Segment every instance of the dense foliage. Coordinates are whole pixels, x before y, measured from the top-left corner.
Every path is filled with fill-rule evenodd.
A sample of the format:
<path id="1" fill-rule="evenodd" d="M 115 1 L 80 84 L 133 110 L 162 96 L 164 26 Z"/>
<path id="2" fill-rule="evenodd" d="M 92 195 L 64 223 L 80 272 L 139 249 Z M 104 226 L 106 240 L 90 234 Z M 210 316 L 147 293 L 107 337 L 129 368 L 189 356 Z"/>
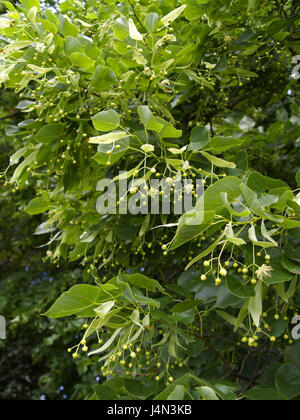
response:
<path id="1" fill-rule="evenodd" d="M 0 266 L 1 270 L 0 291 L 0 314 L 5 314 L 8 324 L 6 341 L 0 340 L 0 400 L 56 399 L 75 398 L 81 399 L 90 392 L 91 383 L 96 383 L 97 375 L 96 367 L 87 369 L 90 364 L 86 358 L 79 364 L 75 365 L 65 350 L 69 342 L 76 339 L 82 328 L 80 321 L 66 322 L 57 321 L 56 323 L 40 316 L 64 290 L 79 282 L 81 277 L 81 270 L 75 266 L 63 266 L 59 268 L 48 263 L 41 263 L 45 253 L 42 237 L 32 236 L 38 221 L 23 212 L 22 206 L 34 196 L 34 190 L 31 186 L 13 193 L 7 187 L 0 185 L 0 218 L 2 222 L 0 232 Z M 13 146 L 3 138 L 0 143 L 1 168 L 5 166 L 7 159 L 13 152 Z M 3 111 L 12 118 L 8 111 L 15 105 L 11 95 L 3 95 Z"/>
<path id="2" fill-rule="evenodd" d="M 293 339 L 300 302 L 300 173 L 299 168 L 300 130 L 299 91 L 299 0 L 275 1 L 251 0 L 213 0 L 65 1 L 57 7 L 40 6 L 38 0 L 21 0 L 17 6 L 3 0 L 6 10 L 0 17 L 0 82 L 2 86 L 3 140 L 3 198 L 13 192 L 12 216 L 26 225 L 21 240 L 37 247 L 46 242 L 44 261 L 54 264 L 53 271 L 66 267 L 51 286 L 27 292 L 34 323 L 52 325 L 60 346 L 52 345 L 56 338 L 36 346 L 36 352 L 63 358 L 63 368 L 77 363 L 102 377 L 91 399 L 292 399 L 300 397 L 300 373 L 299 346 Z M 206 191 L 200 196 L 193 190 L 194 209 L 184 214 L 123 214 L 124 203 L 147 198 L 141 182 L 160 179 L 173 186 L 179 176 L 184 179 L 202 179 Z M 100 214 L 101 181 L 105 179 L 113 180 L 120 189 L 125 179 L 130 186 L 109 214 Z M 1 212 L 1 235 L 9 236 L 10 222 Z M 23 249 L 21 245 L 11 244 L 13 255 L 3 255 L 7 262 Z M 1 292 L 26 280 L 19 272 L 11 286 L 1 285 Z M 150 190 L 148 194 L 163 201 L 165 192 Z M 83 331 L 74 346 L 74 329 L 83 327 Z M 74 398 L 89 398 L 93 390 L 82 396 L 82 389 Z M 176 200 L 174 186 L 171 190 L 174 205 Z"/>

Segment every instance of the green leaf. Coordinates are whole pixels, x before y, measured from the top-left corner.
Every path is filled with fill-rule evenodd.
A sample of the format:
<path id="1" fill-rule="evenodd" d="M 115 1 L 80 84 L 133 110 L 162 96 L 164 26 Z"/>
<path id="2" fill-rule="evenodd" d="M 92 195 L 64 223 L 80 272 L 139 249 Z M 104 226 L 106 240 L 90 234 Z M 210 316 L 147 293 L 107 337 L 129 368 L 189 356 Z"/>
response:
<path id="1" fill-rule="evenodd" d="M 216 313 L 222 318 L 230 324 L 234 326 L 237 324 L 237 319 L 231 315 L 226 312 L 220 310 L 216 310 L 215 308 Z M 244 325 L 243 327 L 245 328 Z"/>
<path id="2" fill-rule="evenodd" d="M 107 301 L 111 297 L 109 292 L 111 292 L 117 288 L 112 285 L 106 284 L 99 287 L 88 285 L 77 285 L 73 287 L 67 292 L 60 296 L 51 308 L 44 315 L 54 319 L 74 315 L 85 317 L 90 317 L 95 316 L 94 310 L 102 303 Z"/>
<path id="3" fill-rule="evenodd" d="M 106 132 L 111 131 L 119 127 L 120 125 L 120 117 L 118 113 L 116 111 L 112 110 L 107 110 L 109 111 L 103 111 L 95 115 L 92 119 L 93 124 L 96 130 Z"/>
<path id="4" fill-rule="evenodd" d="M 277 391 L 271 388 L 267 388 L 259 385 L 252 388 L 248 391 L 245 393 L 245 397 L 249 400 L 256 401 L 283 401 L 287 399 Z"/>
<path id="5" fill-rule="evenodd" d="M 100 401 L 104 400 L 105 401 L 110 400 L 110 401 L 119 399 L 118 398 L 118 394 L 105 383 L 104 384 L 98 385 L 98 384 L 93 386 L 94 394 L 92 398 L 91 396 L 91 400 L 95 400 Z"/>
<path id="6" fill-rule="evenodd" d="M 219 194 L 221 195 L 220 196 L 230 214 L 239 217 L 248 217 L 250 213 L 248 209 L 245 210 L 240 212 L 235 211 L 231 206 L 228 200 L 228 194 L 227 192 L 223 192 Z"/>
<path id="7" fill-rule="evenodd" d="M 236 164 L 232 162 L 229 162 L 211 155 L 203 151 L 200 153 L 214 165 L 217 167 L 226 168 L 236 168 Z"/>
<path id="8" fill-rule="evenodd" d="M 40 2 L 37 0 L 20 0 L 20 3 L 24 5 L 27 10 L 29 10 L 33 8 L 34 7 L 36 7 L 39 12 L 40 10 Z"/>
<path id="9" fill-rule="evenodd" d="M 244 141 L 243 139 L 240 139 L 232 137 L 218 136 L 214 136 L 211 140 L 208 146 L 206 149 L 213 153 L 219 154 L 229 150 L 230 149 L 240 146 Z"/>
<path id="10" fill-rule="evenodd" d="M 269 326 L 271 335 L 275 337 L 275 338 L 279 338 L 283 336 L 286 332 L 288 327 L 288 321 L 286 321 L 282 318 L 281 317 L 278 321 L 274 319 L 275 311 L 270 311 L 267 318 L 266 317 L 265 321 L 268 325 Z"/>
<path id="11" fill-rule="evenodd" d="M 150 380 L 145 378 L 137 379 L 139 378 L 133 379 L 129 379 L 125 378 L 127 379 L 123 379 L 124 383 L 123 390 L 125 386 L 125 388 L 128 393 L 132 396 L 134 395 L 134 397 L 139 399 L 144 400 L 148 399 L 149 397 L 157 392 L 158 385 L 156 381 Z M 120 378 L 115 378 L 118 379 Z M 109 380 L 108 383 L 110 382 Z"/>
<path id="12" fill-rule="evenodd" d="M 118 83 L 117 77 L 111 68 L 106 66 L 102 66 L 98 65 L 95 70 L 90 86 L 90 89 L 94 92 L 101 94 L 101 92 L 108 90 L 113 85 L 117 83 Z"/>
<path id="13" fill-rule="evenodd" d="M 264 193 L 267 188 L 267 184 L 266 179 L 263 175 L 255 171 L 251 172 L 247 180 L 247 186 L 252 190 L 258 193 Z"/>
<path id="14" fill-rule="evenodd" d="M 152 279 L 144 275 L 140 274 L 134 274 L 130 275 L 122 275 L 122 279 L 123 278 L 131 284 L 138 288 L 140 288 L 148 290 L 154 292 L 159 291 L 163 293 L 165 292 L 165 290 L 160 284 L 157 280 Z"/>
<path id="15" fill-rule="evenodd" d="M 185 387 L 182 385 L 176 385 L 173 391 L 171 392 L 167 398 L 167 400 L 172 400 L 177 401 L 184 400 L 185 392 Z"/>
<path id="16" fill-rule="evenodd" d="M 285 270 L 277 267 L 275 267 L 271 273 L 271 277 L 269 278 L 264 279 L 264 283 L 268 285 L 268 286 L 272 285 L 286 282 L 291 280 L 293 276 L 294 275 Z"/>
<path id="17" fill-rule="evenodd" d="M 300 228 L 300 221 L 292 220 L 285 218 L 284 218 L 280 224 L 280 225 L 286 229 L 291 229 Z"/>
<path id="18" fill-rule="evenodd" d="M 45 143 L 50 142 L 51 142 L 58 139 L 63 135 L 65 128 L 66 127 L 62 124 L 58 124 L 52 123 L 46 125 L 39 130 L 36 136 L 37 141 Z"/>
<path id="19" fill-rule="evenodd" d="M 17 104 L 16 109 L 24 110 L 30 106 L 35 104 L 35 102 L 27 100 L 23 100 L 25 101 L 21 101 Z"/>
<path id="20" fill-rule="evenodd" d="M 169 396 L 173 392 L 176 387 L 176 386 L 181 385 L 185 387 L 185 389 L 188 389 L 190 385 L 191 378 L 192 377 L 188 374 L 183 375 L 183 376 L 176 380 L 170 385 L 166 388 L 159 394 L 153 399 L 156 400 L 167 400 Z"/>
<path id="21" fill-rule="evenodd" d="M 300 352 L 300 344 L 297 344 L 287 348 L 285 352 L 284 359 L 286 363 L 296 365 L 300 370 L 300 356 L 299 358 Z"/>
<path id="22" fill-rule="evenodd" d="M 171 250 L 175 249 L 179 247 L 200 235 L 208 226 L 210 222 L 214 219 L 215 215 L 215 211 L 194 211 L 196 212 L 187 213 L 182 216 L 179 221 L 179 226 L 176 233 L 173 243 L 171 247 Z"/>
<path id="23" fill-rule="evenodd" d="M 292 208 L 299 217 L 300 215 L 300 206 L 297 202 L 292 200 L 288 200 L 287 202 L 288 206 Z"/>
<path id="24" fill-rule="evenodd" d="M 240 189 L 241 181 L 236 177 L 226 177 L 215 183 L 206 190 L 204 195 L 205 209 L 206 211 L 213 210 L 218 212 L 225 208 L 226 206 L 222 198 L 221 197 L 221 193 L 227 193 L 227 199 L 228 203 L 233 203 L 239 197 L 240 193 Z"/>
<path id="25" fill-rule="evenodd" d="M 291 273 L 300 275 L 300 265 L 284 256 L 282 259 L 282 265 L 285 269 Z"/>
<path id="26" fill-rule="evenodd" d="M 128 21 L 124 18 L 117 18 L 114 25 L 114 35 L 118 40 L 122 41 L 126 39 L 129 35 L 129 26 Z"/>
<path id="27" fill-rule="evenodd" d="M 23 161 L 16 169 L 10 181 L 11 184 L 19 180 L 20 177 L 26 168 L 27 168 L 32 164 L 34 163 L 38 154 L 38 152 L 39 151 L 35 150 L 23 160 Z"/>
<path id="28" fill-rule="evenodd" d="M 145 128 L 154 131 L 158 133 L 160 133 L 164 127 L 165 126 L 157 121 L 159 120 L 156 119 L 148 106 L 142 106 L 138 107 L 138 113 L 143 124 Z"/>
<path id="29" fill-rule="evenodd" d="M 279 283 L 275 288 L 277 292 L 278 295 L 287 303 L 288 303 L 290 299 L 294 296 L 297 288 L 298 282 L 297 277 L 295 277 L 290 283 L 290 284 L 286 291 L 285 283 Z"/>
<path id="30" fill-rule="evenodd" d="M 278 370 L 276 376 L 276 386 L 279 392 L 289 399 L 292 399 L 300 395 L 300 368 L 294 364 L 284 363 Z"/>
<path id="31" fill-rule="evenodd" d="M 155 30 L 157 26 L 157 23 L 159 19 L 159 15 L 156 13 L 149 13 L 146 17 L 144 23 L 144 25 L 148 32 L 152 34 Z"/>
<path id="32" fill-rule="evenodd" d="M 190 309 L 198 306 L 203 301 L 195 300 L 193 301 L 187 301 L 178 303 L 170 309 L 171 312 L 176 313 L 181 313 L 186 311 Z"/>
<path id="33" fill-rule="evenodd" d="M 136 302 L 137 302 L 142 305 L 148 305 L 152 306 L 156 308 L 160 308 L 160 304 L 159 300 L 151 298 L 148 297 L 143 295 L 139 290 L 135 290 L 135 294 L 134 292 Z"/>
<path id="34" fill-rule="evenodd" d="M 254 289 L 253 287 L 244 285 L 238 278 L 232 275 L 229 275 L 226 279 L 226 285 L 229 291 L 236 296 L 242 298 L 247 298 L 254 297 L 255 295 Z"/>
<path id="35" fill-rule="evenodd" d="M 281 217 L 273 215 L 273 214 L 264 210 L 264 207 L 266 207 L 271 204 L 269 203 L 264 203 L 262 200 L 266 198 L 264 196 L 260 201 L 257 196 L 257 194 L 244 184 L 241 184 L 241 190 L 248 204 L 250 209 L 257 215 L 263 218 L 264 219 L 268 219 L 278 223 L 282 223 L 284 221 Z M 273 196 L 271 196 L 271 203 L 274 203 Z M 251 231 L 251 235 L 252 233 L 254 231 Z M 277 199 L 275 202 L 278 201 Z"/>
<path id="36" fill-rule="evenodd" d="M 58 16 L 59 24 L 59 30 L 65 37 L 70 36 L 72 36 L 77 37 L 79 33 L 79 27 L 70 22 L 70 20 L 61 15 Z"/>
<path id="37" fill-rule="evenodd" d="M 2 1 L 3 4 L 9 11 L 14 12 L 15 10 L 15 6 L 14 8 L 13 4 L 8 1 Z"/>
<path id="38" fill-rule="evenodd" d="M 50 33 L 55 34 L 58 32 L 58 23 L 55 24 L 55 23 L 48 21 L 50 20 L 45 19 L 41 19 L 41 22 L 46 31 Z"/>
<path id="39" fill-rule="evenodd" d="M 91 72 L 94 70 L 94 66 L 95 64 L 94 60 L 85 54 L 80 52 L 75 52 L 70 55 L 70 60 L 73 65 L 79 69 L 80 69 L 86 72 Z"/>
<path id="40" fill-rule="evenodd" d="M 213 389 L 207 386 L 202 386 L 196 388 L 203 400 L 210 401 L 219 401 L 219 398 Z"/>
<path id="41" fill-rule="evenodd" d="M 211 283 L 211 286 L 206 286 L 211 288 L 211 293 L 213 293 L 215 297 L 216 293 L 217 295 L 217 299 L 215 304 L 215 308 L 222 309 L 226 309 L 230 307 L 236 307 L 236 306 L 241 304 L 242 303 L 242 299 L 236 296 L 229 292 L 226 286 L 224 285 L 218 288 L 214 287 Z M 205 300 L 205 293 L 204 295 L 200 294 L 196 296 Z M 205 289 L 202 291 L 205 292 Z M 205 288 L 205 284 L 203 285 Z"/>
<path id="42" fill-rule="evenodd" d="M 160 131 L 159 135 L 162 139 L 167 138 L 180 138 L 182 135 L 182 130 L 178 130 L 171 125 L 172 124 L 168 124 L 166 125 L 165 125 L 161 132 Z"/>
<path id="43" fill-rule="evenodd" d="M 25 212 L 31 215 L 35 215 L 46 212 L 48 209 L 49 211 L 50 204 L 48 200 L 42 197 L 38 197 L 34 199 L 30 201 L 30 202 L 25 209 Z"/>
<path id="44" fill-rule="evenodd" d="M 205 127 L 198 126 L 193 128 L 190 139 L 190 144 L 188 150 L 195 152 L 196 152 L 202 149 L 210 143 L 210 137 L 209 132 L 206 127 Z"/>

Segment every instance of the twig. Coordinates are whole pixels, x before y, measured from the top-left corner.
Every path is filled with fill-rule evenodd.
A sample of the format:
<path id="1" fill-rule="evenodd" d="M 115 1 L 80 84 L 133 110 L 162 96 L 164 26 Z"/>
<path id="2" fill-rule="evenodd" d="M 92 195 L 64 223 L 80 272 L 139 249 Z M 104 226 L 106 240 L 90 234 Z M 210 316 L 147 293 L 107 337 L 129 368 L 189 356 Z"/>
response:
<path id="1" fill-rule="evenodd" d="M 130 0 L 128 0 L 129 3 L 131 7 L 135 17 L 141 26 L 143 26 L 142 23 L 137 15 L 133 5 Z"/>
<path id="2" fill-rule="evenodd" d="M 200 335 L 201 334 L 194 333 L 187 331 L 188 332 L 198 338 L 205 343 L 208 348 L 214 352 L 217 356 L 225 365 L 231 374 L 233 372 L 232 368 L 228 361 L 226 361 L 222 355 L 209 343 L 207 339 Z"/>

